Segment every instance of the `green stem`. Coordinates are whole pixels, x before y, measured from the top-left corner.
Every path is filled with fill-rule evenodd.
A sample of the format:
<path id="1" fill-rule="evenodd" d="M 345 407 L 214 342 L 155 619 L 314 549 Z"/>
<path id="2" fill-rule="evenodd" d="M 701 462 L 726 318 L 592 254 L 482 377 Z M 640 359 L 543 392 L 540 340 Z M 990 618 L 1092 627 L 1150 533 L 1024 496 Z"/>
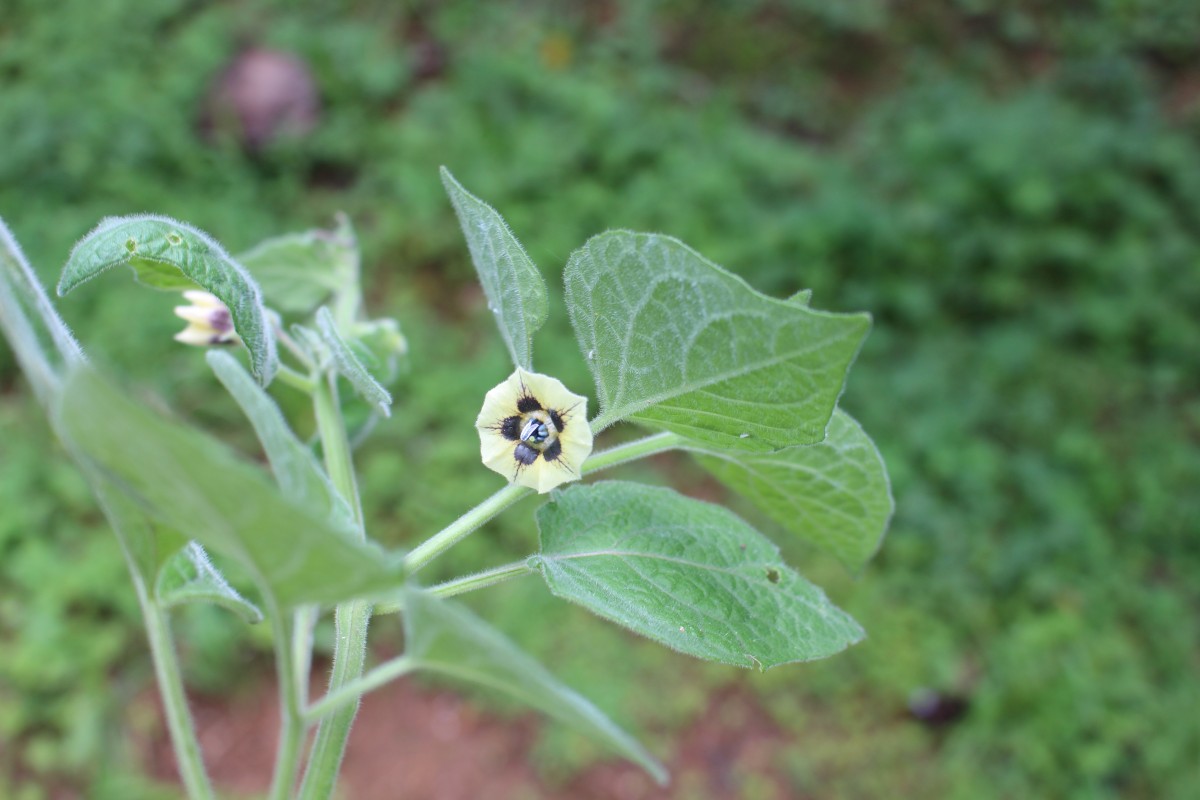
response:
<path id="1" fill-rule="evenodd" d="M 616 446 L 592 455 L 583 465 L 582 474 L 587 475 L 621 464 L 677 448 L 683 443 L 683 438 L 675 433 L 664 432 Z"/>
<path id="2" fill-rule="evenodd" d="M 191 718 L 170 631 L 167 613 L 149 594 L 145 585 L 136 569 L 130 569 L 145 622 L 157 680 L 180 775 L 189 796 L 193 800 L 215 800 L 215 795 L 206 773 L 193 722 Z"/>
<path id="3" fill-rule="evenodd" d="M 448 526 L 412 550 L 405 558 L 405 564 L 411 575 L 442 553 L 468 536 L 475 530 L 521 499 L 534 491 L 511 483 L 464 514 Z M 596 453 L 587 459 L 581 469 L 582 475 L 588 475 L 604 469 L 678 447 L 683 440 L 679 435 L 671 433 L 661 433 Z"/>
<path id="4" fill-rule="evenodd" d="M 335 487 L 351 506 L 361 537 L 365 539 L 365 533 L 362 529 L 362 510 L 354 473 L 351 451 L 336 395 L 336 376 L 331 376 L 319 384 L 314 394 L 314 407 L 327 471 Z M 348 736 L 358 709 L 358 702 L 348 702 L 320 721 L 300 792 L 301 800 L 323 800 L 331 795 L 336 783 Z M 372 609 L 370 603 L 359 599 L 337 605 L 335 613 L 335 643 L 328 695 L 335 695 L 362 676 L 366 655 L 367 632 Z"/>
<path id="5" fill-rule="evenodd" d="M 346 684 L 336 691 L 329 692 L 321 700 L 309 707 L 306 713 L 306 718 L 311 724 L 349 704 L 354 703 L 367 693 L 415 669 L 417 664 L 406 656 L 400 656 L 378 666 L 362 677 Z"/>
<path id="6" fill-rule="evenodd" d="M 509 484 L 464 514 L 444 529 L 411 551 L 405 558 L 405 564 L 410 574 L 416 572 L 436 557 L 506 509 L 533 492 L 531 489 L 513 484 Z"/>
<path id="7" fill-rule="evenodd" d="M 294 786 L 306 727 L 302 710 L 300 688 L 297 684 L 298 677 L 293 659 L 294 652 L 292 648 L 294 638 L 289 636 L 287 626 L 279 609 L 273 602 L 267 611 L 271 621 L 281 708 L 281 730 L 277 750 L 274 773 L 268 797 L 272 800 L 287 800 Z"/>
<path id="8" fill-rule="evenodd" d="M 314 629 L 319 616 L 319 606 L 304 606 L 297 609 L 294 613 L 292 645 L 292 654 L 297 690 L 301 705 L 306 705 L 308 701 L 308 690 L 311 673 Z"/>
<path id="9" fill-rule="evenodd" d="M 484 588 L 518 577 L 530 574 L 534 571 L 523 561 L 518 561 L 510 564 L 444 582 L 428 588 L 429 593 L 442 597 L 449 597 Z"/>
<path id="10" fill-rule="evenodd" d="M 304 375 L 283 364 L 280 363 L 276 376 L 281 382 L 306 394 L 312 395 L 316 388 L 316 381 L 310 377 Z"/>

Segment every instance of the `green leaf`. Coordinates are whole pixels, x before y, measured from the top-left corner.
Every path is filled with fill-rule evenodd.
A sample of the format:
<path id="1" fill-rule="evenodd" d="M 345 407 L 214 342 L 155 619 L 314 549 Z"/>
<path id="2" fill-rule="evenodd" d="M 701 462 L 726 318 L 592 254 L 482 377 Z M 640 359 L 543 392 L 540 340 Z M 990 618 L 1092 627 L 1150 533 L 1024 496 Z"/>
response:
<path id="1" fill-rule="evenodd" d="M 8 340 L 27 379 L 44 406 L 49 406 L 58 391 L 66 365 L 82 361 L 82 351 L 67 327 L 53 307 L 16 241 L 0 218 L 0 330 Z"/>
<path id="2" fill-rule="evenodd" d="M 328 348 L 338 373 L 345 377 L 360 396 L 369 403 L 377 405 L 385 416 L 389 416 L 392 399 L 390 393 L 375 380 L 350 347 L 342 338 L 332 315 L 327 307 L 323 307 L 317 311 L 316 320 L 321 338 Z"/>
<path id="3" fill-rule="evenodd" d="M 850 416 L 839 410 L 832 417 L 825 442 L 767 453 L 753 453 L 712 449 L 697 445 L 683 444 L 697 455 L 699 462 L 729 488 L 743 495 L 789 532 L 838 558 L 849 570 L 858 571 L 878 551 L 894 508 L 886 467 L 873 442 Z"/>
<path id="4" fill-rule="evenodd" d="M 372 545 L 355 542 L 329 524 L 318 509 L 286 501 L 262 470 L 238 457 L 210 436 L 161 418 L 131 400 L 90 370 L 82 367 L 70 373 L 57 407 L 58 429 L 71 448 L 93 469 L 103 470 L 110 480 L 118 482 L 152 520 L 237 562 L 253 576 L 264 594 L 272 594 L 281 606 L 337 602 L 345 599 L 381 595 L 400 586 L 402 578 L 401 562 Z"/>
<path id="5" fill-rule="evenodd" d="M 163 608 L 170 608 L 189 603 L 209 603 L 221 606 L 236 614 L 249 624 L 257 624 L 263 620 L 262 612 L 238 593 L 212 564 L 202 546 L 194 541 L 188 543 L 165 562 L 159 572 L 155 585 L 155 595 L 158 602 Z"/>
<path id="6" fill-rule="evenodd" d="M 641 766 L 662 785 L 668 778 L 666 770 L 646 749 L 587 700 L 560 682 L 538 662 L 519 649 L 502 634 L 459 604 L 442 600 L 414 588 L 405 593 L 406 657 L 412 659 L 417 667 L 501 691 L 594 739 Z"/>
<path id="7" fill-rule="evenodd" d="M 259 285 L 267 302 L 279 311 L 306 314 L 332 298 L 336 293 L 359 290 L 359 250 L 354 232 L 345 216 L 339 214 L 337 227 L 333 230 L 314 229 L 306 232 L 289 234 L 265 240 L 237 258 Z"/>
<path id="8" fill-rule="evenodd" d="M 776 665 L 827 657 L 862 639 L 863 631 L 851 617 L 830 603 L 825 594 L 783 563 L 776 546 L 727 509 L 685 497 L 669 489 L 620 481 L 573 486 L 536 511 L 542 550 L 528 562 L 542 574 L 553 593 L 672 648 L 699 658 L 764 670 Z"/>
<path id="9" fill-rule="evenodd" d="M 167 217 L 150 215 L 106 218 L 74 247 L 63 270 L 58 287 L 59 295 L 65 295 L 77 286 L 121 264 L 129 264 L 140 282 L 157 288 L 178 289 L 200 287 L 214 295 L 229 308 L 235 330 L 249 351 L 252 371 L 262 385 L 269 384 L 278 366 L 275 338 L 258 287 L 248 273 L 227 254 L 216 241 L 197 229 Z"/>
<path id="10" fill-rule="evenodd" d="M 307 503 L 341 530 L 350 533 L 356 529 L 352 511 L 319 466 L 310 448 L 299 440 L 288 425 L 277 405 L 250 377 L 235 358 L 225 351 L 208 350 L 207 360 L 217 377 L 241 408 L 253 427 L 266 455 L 284 497 L 295 503 Z"/>
<path id="11" fill-rule="evenodd" d="M 593 427 L 597 430 L 626 417 L 720 447 L 763 451 L 821 441 L 850 366 L 871 324 L 868 315 L 823 313 L 763 295 L 674 238 L 616 230 L 594 237 L 571 256 L 564 273 L 568 307 L 576 335 L 595 378 L 601 413 Z"/>
<path id="12" fill-rule="evenodd" d="M 532 336 L 546 321 L 549 309 L 547 288 L 542 276 L 503 219 L 493 208 L 465 190 L 446 168 L 441 167 L 441 177 L 456 212 L 489 305 L 516 366 L 532 371 Z"/>
<path id="13" fill-rule="evenodd" d="M 803 307 L 808 307 L 811 305 L 812 289 L 803 289 L 790 296 L 786 301 Z"/>

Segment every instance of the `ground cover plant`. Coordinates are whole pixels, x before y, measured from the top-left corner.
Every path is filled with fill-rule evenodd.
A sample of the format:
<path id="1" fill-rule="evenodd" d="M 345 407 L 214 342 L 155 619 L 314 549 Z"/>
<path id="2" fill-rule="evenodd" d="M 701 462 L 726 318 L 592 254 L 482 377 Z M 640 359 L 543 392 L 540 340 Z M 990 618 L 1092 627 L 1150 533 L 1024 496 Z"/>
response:
<path id="1" fill-rule="evenodd" d="M 868 316 L 815 311 L 808 291 L 784 300 L 768 298 L 670 236 L 615 231 L 595 236 L 573 254 L 564 270 L 565 296 L 582 357 L 593 374 L 599 409 L 589 420 L 587 399 L 533 369 L 533 337 L 548 315 L 545 281 L 501 217 L 443 170 L 442 175 L 515 373 L 487 394 L 475 423 L 483 463 L 509 484 L 407 552 L 386 552 L 367 536 L 339 386 L 343 380 L 374 415 L 392 412 L 388 389 L 408 348 L 396 320 L 363 315 L 357 244 L 350 224 L 266 241 L 235 260 L 204 232 L 153 214 L 105 219 L 73 248 L 57 286 L 62 295 L 116 267 L 130 266 L 140 284 L 182 294 L 180 342 L 210 349 L 208 365 L 245 414 L 271 466 L 276 486 L 260 471 L 199 431 L 153 414 L 93 368 L 49 301 L 10 233 L 3 227 L 0 321 L 19 363 L 67 450 L 79 464 L 120 541 L 142 612 L 181 778 L 191 797 L 214 797 L 189 712 L 170 626 L 171 609 L 191 603 L 215 604 L 271 630 L 281 708 L 279 744 L 268 797 L 330 797 L 361 696 L 411 671 L 431 671 L 496 688 L 590 735 L 665 783 L 668 773 L 645 748 L 481 619 L 447 599 L 532 573 L 542 576 L 552 593 L 686 655 L 760 670 L 830 656 L 861 640 L 862 628 L 782 560 L 777 547 L 728 510 L 664 488 L 614 480 L 558 487 L 617 464 L 672 450 L 691 451 L 702 466 L 796 534 L 857 570 L 876 553 L 893 509 L 883 460 L 856 422 L 836 407 L 847 373 L 869 328 Z M 540 547 L 525 559 L 424 587 L 417 575 L 425 566 L 521 499 L 533 493 L 552 495 L 535 513 Z M 311 399 L 324 469 L 263 388 L 275 381 Z M 366 670 L 367 631 L 373 614 L 403 615 L 403 654 Z M 323 610 L 333 609 L 336 633 L 328 692 L 308 698 L 315 625 Z M 592 454 L 594 435 L 623 420 L 657 432 Z M 232 586 L 205 549 L 249 578 L 250 599 Z M 220 347 L 240 344 L 249 370 Z"/>

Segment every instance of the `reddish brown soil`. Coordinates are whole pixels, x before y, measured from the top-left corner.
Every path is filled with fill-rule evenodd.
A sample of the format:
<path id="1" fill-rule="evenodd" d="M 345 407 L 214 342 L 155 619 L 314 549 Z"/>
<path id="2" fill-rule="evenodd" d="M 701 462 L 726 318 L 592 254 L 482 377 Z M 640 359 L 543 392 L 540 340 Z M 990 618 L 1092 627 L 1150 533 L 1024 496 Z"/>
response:
<path id="1" fill-rule="evenodd" d="M 772 768 L 772 759 L 789 742 L 751 695 L 732 686 L 716 695 L 704 715 L 677 737 L 675 750 L 666 759 L 674 776 L 685 776 L 662 790 L 635 766 L 619 761 L 600 763 L 575 776 L 566 786 L 549 786 L 531 765 L 530 755 L 540 722 L 534 714 L 504 720 L 477 709 L 453 693 L 400 680 L 367 697 L 357 719 L 342 771 L 341 796 L 350 800 L 492 800 L 632 800 L 677 798 L 739 798 L 742 776 L 758 775 L 754 796 L 779 800 L 790 796 Z M 251 695 L 219 698 L 193 697 L 193 712 L 212 779 L 224 795 L 243 796 L 264 792 L 270 774 L 278 728 L 278 699 L 272 686 L 263 686 Z M 163 781 L 177 781 L 172 751 L 163 726 L 143 744 L 148 773 Z"/>

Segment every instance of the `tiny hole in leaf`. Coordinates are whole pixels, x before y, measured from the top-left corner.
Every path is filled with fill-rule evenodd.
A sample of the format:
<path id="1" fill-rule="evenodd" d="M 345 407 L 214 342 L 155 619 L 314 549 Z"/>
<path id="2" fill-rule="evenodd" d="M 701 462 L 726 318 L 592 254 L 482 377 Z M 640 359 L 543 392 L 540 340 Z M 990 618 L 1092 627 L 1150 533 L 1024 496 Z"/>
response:
<path id="1" fill-rule="evenodd" d="M 126 249 L 131 253 L 136 252 L 138 245 L 137 238 L 131 237 L 127 239 L 125 245 Z"/>
<path id="2" fill-rule="evenodd" d="M 766 576 L 769 582 L 774 584 L 780 582 L 780 574 L 778 570 L 773 568 L 768 568 L 766 571 Z"/>
<path id="3" fill-rule="evenodd" d="M 176 246 L 182 243 L 182 237 L 177 233 L 172 232 L 172 233 L 167 234 L 166 238 L 171 245 Z"/>

